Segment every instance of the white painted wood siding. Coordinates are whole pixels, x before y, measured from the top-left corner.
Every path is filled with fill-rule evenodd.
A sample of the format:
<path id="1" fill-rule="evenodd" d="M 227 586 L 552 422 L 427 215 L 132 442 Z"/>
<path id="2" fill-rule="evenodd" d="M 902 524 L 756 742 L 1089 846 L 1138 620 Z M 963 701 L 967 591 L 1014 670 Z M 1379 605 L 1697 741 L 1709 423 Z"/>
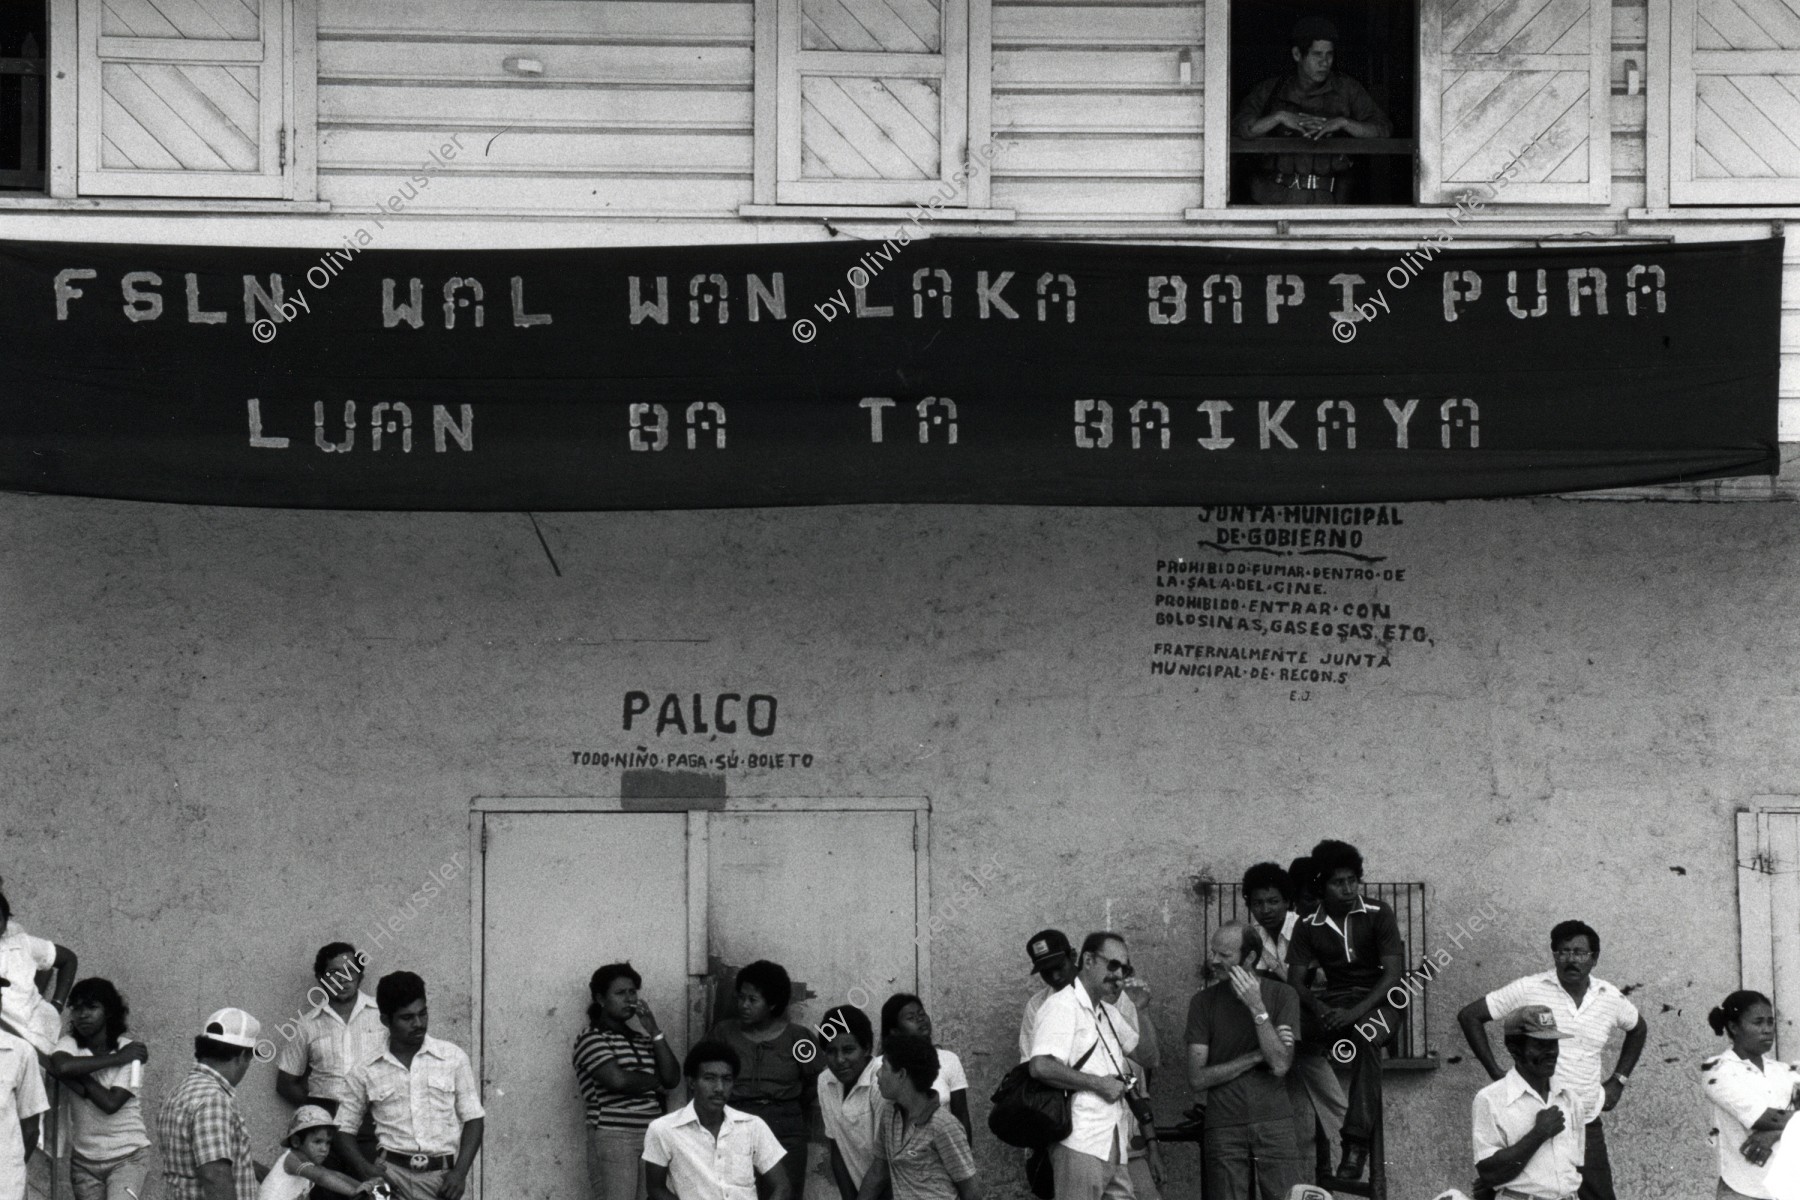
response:
<path id="1" fill-rule="evenodd" d="M 993 6 L 993 131 L 1002 150 L 994 167 L 993 204 L 1015 209 L 1021 219 L 1180 219 L 1185 209 L 1201 204 L 1203 122 L 1202 99 L 1204 8 L 1202 3 L 1031 3 L 996 0 Z M 1184 55 L 1190 65 L 1184 83 L 1182 67 Z"/>
<path id="2" fill-rule="evenodd" d="M 366 210 L 399 191 L 438 146 L 458 132 L 469 151 L 448 168 L 434 168 L 409 211 L 725 218 L 751 199 L 753 13 L 749 0 L 545 0 L 479 5 L 448 0 L 321 0 L 319 42 L 320 196 L 335 206 Z M 521 73 L 532 61 L 543 67 L 539 75 Z"/>

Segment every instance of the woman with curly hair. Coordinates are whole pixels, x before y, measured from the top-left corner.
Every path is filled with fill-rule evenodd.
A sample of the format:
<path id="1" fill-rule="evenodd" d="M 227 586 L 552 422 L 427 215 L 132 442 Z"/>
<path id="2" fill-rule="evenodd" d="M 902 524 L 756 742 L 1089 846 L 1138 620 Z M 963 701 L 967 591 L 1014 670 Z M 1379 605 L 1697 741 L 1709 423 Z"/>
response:
<path id="1" fill-rule="evenodd" d="M 808 1162 L 809 1113 L 817 1108 L 816 1081 L 824 1067 L 817 1043 L 805 1029 L 784 1019 L 793 992 L 788 971 L 772 961 L 757 960 L 738 971 L 734 984 L 736 1017 L 719 1021 L 706 1037 L 724 1042 L 735 1050 L 741 1062 L 729 1099 L 730 1106 L 763 1119 L 787 1152 L 781 1163 L 788 1172 L 795 1200 L 803 1195 Z"/>

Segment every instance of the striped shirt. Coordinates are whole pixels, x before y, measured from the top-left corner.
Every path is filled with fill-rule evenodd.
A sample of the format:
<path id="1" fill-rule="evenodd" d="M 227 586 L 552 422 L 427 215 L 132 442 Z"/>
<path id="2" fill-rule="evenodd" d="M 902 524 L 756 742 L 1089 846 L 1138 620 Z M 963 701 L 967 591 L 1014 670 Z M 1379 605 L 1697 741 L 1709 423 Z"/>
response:
<path id="1" fill-rule="evenodd" d="M 341 1103 L 348 1095 L 348 1075 L 354 1067 L 377 1056 L 387 1045 L 387 1031 L 380 1021 L 377 1003 L 360 990 L 356 995 L 348 1022 L 328 1003 L 320 1003 L 294 1023 L 279 1052 L 276 1065 L 280 1072 L 305 1078 L 308 1095 Z"/>
<path id="2" fill-rule="evenodd" d="M 258 1192 L 247 1129 L 238 1111 L 233 1087 L 217 1070 L 197 1061 L 185 1079 L 164 1101 L 156 1120 L 164 1168 L 165 1196 L 170 1200 L 203 1200 L 198 1168 L 212 1162 L 227 1161 L 231 1164 L 238 1198 L 247 1200 Z"/>
<path id="3" fill-rule="evenodd" d="M 1562 1044 L 1554 1077 L 1556 1085 L 1566 1085 L 1582 1104 L 1587 1122 L 1599 1117 L 1604 1100 L 1602 1056 L 1612 1030 L 1629 1031 L 1639 1024 L 1639 1014 L 1632 1002 L 1610 983 L 1590 975 L 1588 990 L 1578 1008 L 1553 970 L 1518 979 L 1488 994 L 1485 999 L 1490 1016 L 1496 1020 L 1525 1005 L 1545 1005 L 1555 1013 L 1558 1029 L 1574 1035 Z"/>
<path id="4" fill-rule="evenodd" d="M 573 1064 L 586 1109 L 586 1124 L 593 1128 L 645 1129 L 655 1119 L 663 1114 L 662 1092 L 658 1091 L 629 1094 L 608 1089 L 600 1082 L 599 1069 L 610 1062 L 625 1071 L 656 1074 L 657 1068 L 653 1039 L 634 1032 L 625 1034 L 590 1027 L 582 1032 L 573 1044 Z"/>
<path id="5" fill-rule="evenodd" d="M 937 1105 L 924 1123 L 910 1126 L 905 1112 L 898 1104 L 889 1104 L 882 1115 L 877 1151 L 888 1165 L 893 1200 L 957 1200 L 956 1184 L 975 1177 L 976 1168 L 967 1139 L 961 1126 L 944 1105 Z"/>

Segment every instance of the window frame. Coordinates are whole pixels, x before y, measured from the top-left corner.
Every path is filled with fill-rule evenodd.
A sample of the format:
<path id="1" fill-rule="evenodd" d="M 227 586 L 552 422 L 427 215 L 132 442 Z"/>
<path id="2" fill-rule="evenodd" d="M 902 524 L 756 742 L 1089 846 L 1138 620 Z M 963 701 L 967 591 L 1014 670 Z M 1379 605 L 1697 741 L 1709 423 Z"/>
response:
<path id="1" fill-rule="evenodd" d="M 178 194 L 132 195 L 85 193 L 81 190 L 80 148 L 83 131 L 81 108 L 81 0 L 48 0 L 46 193 L 0 198 L 0 209 L 105 208 L 109 210 L 259 212 L 284 211 L 321 212 L 330 207 L 317 199 L 317 154 L 318 0 L 285 0 L 282 126 L 287 132 L 286 162 L 278 195 L 221 194 L 217 189 Z"/>
<path id="2" fill-rule="evenodd" d="M 784 177 L 798 174 L 800 126 L 800 78 L 815 71 L 805 69 L 800 56 L 809 54 L 850 63 L 891 56 L 834 51 L 807 51 L 800 48 L 801 0 L 755 0 L 752 201 L 743 214 L 765 216 L 786 213 L 904 211 L 951 185 L 955 191 L 939 211 L 985 217 L 1004 216 L 991 210 L 991 171 L 981 169 L 957 184 L 951 180 L 991 138 L 992 67 L 991 0 L 942 0 L 946 13 L 943 53 L 946 63 L 940 92 L 941 170 L 938 178 L 913 180 L 809 180 Z M 960 47 L 951 43 L 961 33 Z"/>
<path id="3" fill-rule="evenodd" d="M 1205 7 L 1202 208 L 1186 211 L 1188 221 L 1246 219 L 1382 220 L 1453 211 L 1451 194 L 1467 185 L 1444 186 L 1441 159 L 1444 146 L 1441 128 L 1445 58 L 1441 45 L 1442 20 L 1448 0 L 1418 0 L 1415 74 L 1414 201 L 1409 205 L 1260 206 L 1230 203 L 1230 147 L 1233 100 L 1230 69 L 1231 0 L 1208 0 Z M 1590 7 L 1589 78 L 1589 137 L 1605 139 L 1589 148 L 1590 178 L 1584 185 L 1516 184 L 1508 189 L 1506 203 L 1522 206 L 1522 218 L 1543 210 L 1611 204 L 1611 9 L 1606 0 L 1593 0 Z M 1584 197 L 1541 194 L 1542 189 L 1571 189 L 1576 186 L 1587 189 Z"/>

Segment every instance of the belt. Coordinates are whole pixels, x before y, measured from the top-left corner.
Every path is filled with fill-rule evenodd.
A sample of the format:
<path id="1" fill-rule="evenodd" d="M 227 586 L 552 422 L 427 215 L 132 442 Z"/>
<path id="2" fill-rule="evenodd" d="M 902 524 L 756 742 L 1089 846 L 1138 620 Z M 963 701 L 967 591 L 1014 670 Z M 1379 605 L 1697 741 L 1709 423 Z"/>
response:
<path id="1" fill-rule="evenodd" d="M 1313 190 L 1321 190 L 1332 191 L 1336 181 L 1334 177 L 1326 175 L 1284 175 L 1278 172 L 1274 177 L 1277 185 Z"/>
<path id="2" fill-rule="evenodd" d="M 455 1155 L 449 1154 L 435 1155 L 391 1150 L 384 1148 L 380 1152 L 382 1157 L 393 1163 L 421 1172 L 447 1170 L 455 1165 Z"/>

